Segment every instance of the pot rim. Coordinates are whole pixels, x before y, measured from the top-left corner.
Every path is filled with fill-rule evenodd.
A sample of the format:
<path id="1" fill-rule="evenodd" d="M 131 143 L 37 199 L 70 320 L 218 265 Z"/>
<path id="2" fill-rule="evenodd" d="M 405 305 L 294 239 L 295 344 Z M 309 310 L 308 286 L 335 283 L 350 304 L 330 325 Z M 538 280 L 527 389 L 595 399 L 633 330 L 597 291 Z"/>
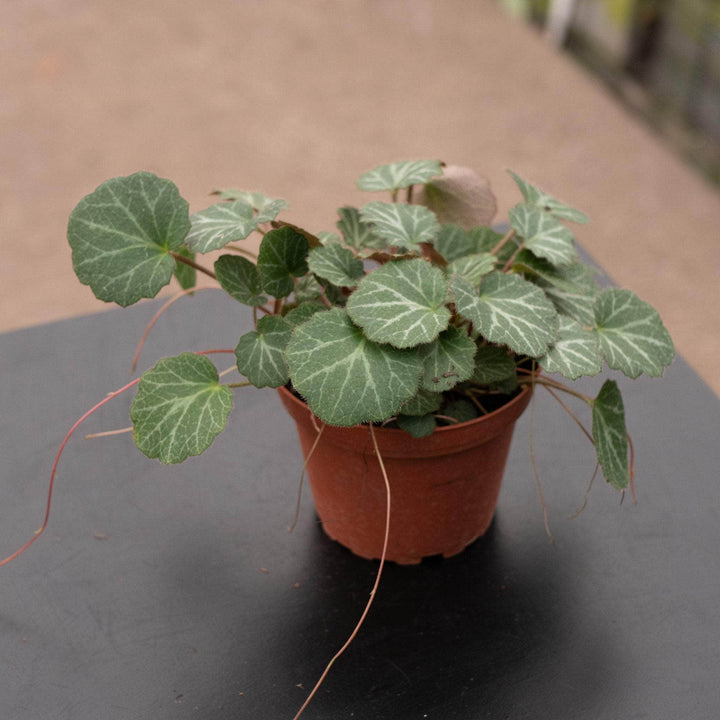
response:
<path id="1" fill-rule="evenodd" d="M 529 404 L 532 394 L 532 385 L 525 385 L 516 396 L 499 408 L 485 415 L 461 423 L 436 428 L 431 435 L 421 438 L 415 438 L 400 428 L 376 428 L 376 438 L 383 456 L 399 454 L 427 457 L 442 453 L 448 453 L 460 451 L 468 447 L 485 443 L 493 439 L 508 426 L 512 426 Z M 313 414 L 306 402 L 283 386 L 277 389 L 286 408 L 296 422 L 307 423 L 317 428 L 324 425 L 323 435 L 328 439 L 332 438 L 333 442 L 350 447 L 359 440 L 368 438 L 368 424 L 359 424 L 352 426 L 340 426 L 324 423 Z M 371 445 L 368 451 L 373 452 Z"/>

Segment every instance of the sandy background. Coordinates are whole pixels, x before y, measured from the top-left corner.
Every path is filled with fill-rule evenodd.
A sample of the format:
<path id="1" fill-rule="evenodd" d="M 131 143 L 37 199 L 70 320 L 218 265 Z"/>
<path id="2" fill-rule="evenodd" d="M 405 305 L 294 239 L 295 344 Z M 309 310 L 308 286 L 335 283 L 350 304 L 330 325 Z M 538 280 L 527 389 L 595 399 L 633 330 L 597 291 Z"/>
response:
<path id="1" fill-rule="evenodd" d="M 333 230 L 337 205 L 368 200 L 353 189 L 358 174 L 386 161 L 432 157 L 474 168 L 489 177 L 501 203 L 500 219 L 519 197 L 505 169 L 513 170 L 589 214 L 593 223 L 577 230 L 577 238 L 620 284 L 631 288 L 659 309 L 680 351 L 719 394 L 720 381 L 714 367 L 720 352 L 720 194 L 614 102 L 599 84 L 565 56 L 555 53 L 535 31 L 512 20 L 492 0 L 348 0 L 299 2 L 206 0 L 202 3 L 139 0 L 11 0 L 3 6 L 0 51 L 0 332 L 98 310 L 105 306 L 74 279 L 65 234 L 67 217 L 79 199 L 109 177 L 147 169 L 174 180 L 195 211 L 211 203 L 208 192 L 217 186 L 257 189 L 292 203 L 287 219 L 313 230 Z"/>

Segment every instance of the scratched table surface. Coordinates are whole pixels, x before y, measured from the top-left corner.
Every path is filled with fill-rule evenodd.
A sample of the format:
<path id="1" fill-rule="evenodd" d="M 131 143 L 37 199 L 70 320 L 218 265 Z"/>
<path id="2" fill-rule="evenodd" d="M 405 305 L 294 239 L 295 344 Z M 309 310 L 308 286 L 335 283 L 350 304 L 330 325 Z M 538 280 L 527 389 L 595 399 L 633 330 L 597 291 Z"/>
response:
<path id="1" fill-rule="evenodd" d="M 568 519 L 582 503 L 593 469 L 592 448 L 551 397 L 538 390 L 534 410 L 534 447 L 555 544 L 546 534 L 529 451 L 530 411 L 519 421 L 495 521 L 487 536 L 451 560 L 430 559 L 415 567 L 388 566 L 367 621 L 304 715 L 307 720 L 397 720 L 431 718 L 438 720 L 715 719 L 720 702 L 720 402 L 680 358 L 661 380 L 621 381 L 636 458 L 638 504 L 620 498 L 598 479 L 579 518 Z M 139 454 L 128 434 L 83 441 L 83 434 L 127 426 L 130 396 L 116 397 L 85 423 L 61 461 L 49 530 L 25 555 L 0 570 L 0 714 L 4 720 L 292 719 L 328 661 L 353 628 L 368 598 L 378 564 L 356 558 L 322 534 L 306 492 L 296 530 L 289 535 L 302 463 L 294 430 L 272 391 L 238 390 L 229 427 L 205 455 L 168 468 Z M 159 304 L 153 303 L 0 335 L 0 555 L 6 556 L 29 538 L 42 521 L 48 477 L 56 449 L 75 418 L 127 380 L 136 341 Z M 249 322 L 242 306 L 209 291 L 176 304 L 157 324 L 140 358 L 143 368 L 170 352 L 233 346 Z M 589 393 L 599 390 L 602 377 L 581 384 Z"/>

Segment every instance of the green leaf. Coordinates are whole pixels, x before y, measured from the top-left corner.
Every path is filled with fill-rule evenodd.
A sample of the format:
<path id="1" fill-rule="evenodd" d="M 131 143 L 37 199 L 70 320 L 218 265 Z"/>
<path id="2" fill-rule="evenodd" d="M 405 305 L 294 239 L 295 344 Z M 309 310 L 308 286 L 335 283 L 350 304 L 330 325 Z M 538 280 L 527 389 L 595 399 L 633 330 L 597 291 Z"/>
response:
<path id="1" fill-rule="evenodd" d="M 581 224 L 586 224 L 589 218 L 583 213 L 555 199 L 527 182 L 514 173 L 510 171 L 510 173 L 520 189 L 527 204 L 535 206 L 559 218 L 575 222 Z"/>
<path id="2" fill-rule="evenodd" d="M 475 355 L 475 368 L 471 379 L 476 383 L 486 385 L 507 380 L 509 378 L 515 377 L 516 373 L 516 366 L 514 361 L 505 348 L 490 346 L 480 346 Z"/>
<path id="3" fill-rule="evenodd" d="M 673 343 L 656 310 L 649 304 L 641 300 L 632 291 L 613 288 L 608 288 L 600 293 L 595 303 L 595 316 L 600 349 L 609 367 L 619 370 L 629 377 L 634 378 L 645 372 L 648 376 L 661 376 L 665 366 L 670 364 L 674 356 Z"/>
<path id="4" fill-rule="evenodd" d="M 431 161 L 408 161 L 389 164 L 381 166 L 365 173 L 357 181 L 357 187 L 364 191 L 395 191 L 416 184 L 424 184 L 434 177 L 442 174 L 442 167 L 439 161 L 429 160 Z"/>
<path id="5" fill-rule="evenodd" d="M 582 263 L 576 263 L 566 268 L 554 268 L 548 263 L 540 258 L 535 258 L 532 267 L 528 261 L 531 254 L 524 256 L 522 251 L 517 258 L 523 257 L 518 267 L 524 272 L 531 266 L 534 274 L 533 281 L 543 289 L 559 313 L 566 315 L 578 321 L 581 325 L 589 327 L 595 325 L 594 303 L 600 289 L 594 279 L 591 269 Z M 544 263 L 544 270 L 538 267 Z"/>
<path id="6" fill-rule="evenodd" d="M 190 227 L 187 202 L 180 196 L 177 188 L 171 181 L 160 178 L 147 171 L 108 180 L 80 201 L 71 214 L 68 227 L 68 238 L 72 251 L 73 266 L 80 282 L 90 286 L 97 299 L 128 306 L 143 298 L 154 297 L 172 278 L 177 263 L 169 252 L 180 248 Z"/>
<path id="7" fill-rule="evenodd" d="M 618 489 L 625 489 L 629 483 L 628 443 L 624 409 L 622 398 L 616 382 L 608 379 L 603 385 L 600 392 L 593 405 L 592 418 L 593 416 L 592 432 L 598 459 L 606 480 L 614 487 Z"/>
<path id="8" fill-rule="evenodd" d="M 346 310 L 354 322 L 362 327 L 370 339 L 382 343 L 389 343 L 400 349 L 433 341 L 447 326 L 450 318 L 450 312 L 444 305 L 447 293 L 447 284 L 443 272 L 422 259 L 392 261 L 366 275 L 348 301 Z"/>
<path id="9" fill-rule="evenodd" d="M 297 303 L 301 303 L 319 298 L 323 293 L 323 288 L 313 274 L 309 274 L 299 278 L 295 284 L 294 293 L 294 298 Z"/>
<path id="10" fill-rule="evenodd" d="M 375 235 L 373 231 L 372 225 L 361 220 L 359 211 L 353 207 L 343 207 L 338 210 L 340 219 L 335 225 L 340 231 L 346 244 L 358 250 L 369 248 L 370 249 L 384 249 L 388 244 L 381 238 Z"/>
<path id="11" fill-rule="evenodd" d="M 320 302 L 311 301 L 307 301 L 290 310 L 284 317 L 284 320 L 292 326 L 293 328 L 304 323 L 312 317 L 315 313 L 329 309 Z"/>
<path id="12" fill-rule="evenodd" d="M 565 226 L 549 214 L 536 207 L 525 204 L 519 204 L 510 210 L 509 214 L 511 226 L 520 237 L 524 238 L 526 246 L 535 254 L 548 260 L 552 265 L 560 267 L 571 265 L 577 258 L 573 235 Z"/>
<path id="13" fill-rule="evenodd" d="M 214 267 L 217 279 L 223 289 L 232 297 L 242 303 L 251 306 L 262 306 L 269 300 L 262 292 L 262 285 L 257 268 L 254 263 L 246 258 L 234 255 L 224 254 L 215 262 Z"/>
<path id="14" fill-rule="evenodd" d="M 468 379 L 473 374 L 476 345 L 464 330 L 450 326 L 433 342 L 420 346 L 419 355 L 423 362 L 423 377 L 421 387 L 425 390 L 435 392 L 443 392 L 451 389 L 458 383 Z"/>
<path id="15" fill-rule="evenodd" d="M 470 421 L 478 417 L 478 412 L 472 402 L 464 398 L 457 398 L 459 399 L 447 403 L 443 410 L 442 414 L 446 416 L 454 419 L 461 423 Z"/>
<path id="16" fill-rule="evenodd" d="M 257 266 L 265 291 L 277 298 L 285 297 L 293 291 L 294 285 L 293 277 L 299 277 L 305 275 L 308 271 L 306 258 L 308 254 L 309 246 L 307 239 L 301 234 L 289 226 L 285 226 L 270 231 L 264 236 L 260 246 L 258 257 Z"/>
<path id="17" fill-rule="evenodd" d="M 483 276 L 491 272 L 495 267 L 496 257 L 489 253 L 477 253 L 462 257 L 452 261 L 445 268 L 446 276 L 458 275 L 464 278 L 474 285 L 479 284 Z"/>
<path id="18" fill-rule="evenodd" d="M 274 220 L 280 212 L 289 208 L 288 203 L 283 199 L 275 199 L 267 197 L 262 193 L 232 189 L 228 190 L 223 190 L 212 193 L 220 196 L 222 200 L 231 201 L 240 201 L 251 207 L 256 212 L 255 219 L 256 223 L 270 222 Z"/>
<path id="19" fill-rule="evenodd" d="M 306 400 L 312 411 L 325 422 L 335 425 L 349 426 L 368 421 L 383 421 L 396 414 L 401 405 L 415 395 L 423 368 L 415 350 L 400 350 L 388 345 L 379 345 L 368 340 L 360 329 L 352 323 L 344 310 L 335 308 L 326 312 L 317 313 L 307 322 L 295 329 L 286 352 L 293 386 Z"/>
<path id="20" fill-rule="evenodd" d="M 180 356 L 163 359 L 142 376 L 130 412 L 134 428 L 134 438 L 137 446 L 148 457 L 157 458 L 164 463 L 177 463 L 205 451 L 226 425 L 228 416 L 233 404 L 233 395 L 230 389 L 220 384 L 216 368 L 206 357 L 184 352 Z"/>
<path id="21" fill-rule="evenodd" d="M 397 418 L 396 421 L 399 428 L 407 432 L 414 437 L 419 439 L 431 435 L 436 427 L 436 421 L 432 414 L 420 416 L 404 415 L 400 414 Z"/>
<path id="22" fill-rule="evenodd" d="M 269 315 L 260 319 L 257 324 L 257 331 L 248 332 L 241 337 L 235 350 L 238 369 L 252 384 L 259 388 L 264 387 L 279 387 L 286 384 L 289 378 L 289 372 L 284 353 L 292 333 L 292 326 L 284 319 L 275 315 Z"/>
<path id="23" fill-rule="evenodd" d="M 174 275 L 182 289 L 185 290 L 195 287 L 197 272 L 195 268 L 185 263 L 176 261 L 176 266 L 174 271 Z M 194 261 L 195 255 L 186 246 L 182 245 L 176 250 L 177 254 Z"/>
<path id="24" fill-rule="evenodd" d="M 427 391 L 420 388 L 416 394 L 401 406 L 400 413 L 407 416 L 419 416 L 438 411 L 442 403 L 443 397 L 441 393 Z"/>
<path id="25" fill-rule="evenodd" d="M 455 260 L 471 253 L 474 248 L 473 243 L 470 238 L 468 232 L 458 225 L 452 224 L 443 224 L 440 229 L 439 233 L 433 244 L 434 248 L 449 262 Z"/>
<path id="26" fill-rule="evenodd" d="M 594 332 L 582 328 L 576 321 L 564 316 L 560 316 L 558 336 L 544 357 L 540 358 L 539 363 L 542 368 L 550 373 L 561 373 L 563 376 L 574 380 L 584 375 L 597 375 L 602 370 L 602 357 L 600 353 L 597 338 Z"/>
<path id="27" fill-rule="evenodd" d="M 462 277 L 453 277 L 450 282 L 455 298 L 458 313 L 472 322 L 476 330 L 491 342 L 506 345 L 517 353 L 537 357 L 545 354 L 548 346 L 556 337 L 556 311 L 541 290 L 531 283 L 516 275 L 507 275 L 500 272 L 494 272 L 484 277 L 478 291 Z"/>
<path id="28" fill-rule="evenodd" d="M 363 222 L 371 223 L 375 234 L 381 237 L 390 245 L 403 247 L 414 250 L 419 249 L 419 244 L 423 242 L 432 242 L 438 235 L 440 227 L 434 214 L 424 206 L 410 205 L 403 203 L 387 203 L 378 201 L 367 204 L 360 211 L 360 217 Z"/>
<path id="29" fill-rule="evenodd" d="M 317 233 L 317 238 L 321 242 L 323 246 L 327 246 L 331 245 L 342 244 L 342 239 L 337 233 L 321 231 Z"/>
<path id="30" fill-rule="evenodd" d="M 245 239 L 256 229 L 257 225 L 252 206 L 242 201 L 236 201 L 229 203 L 218 203 L 191 216 L 192 226 L 185 242 L 192 251 L 198 253 L 206 253 L 220 249 L 229 243 Z"/>
<path id="31" fill-rule="evenodd" d="M 339 287 L 355 287 L 365 274 L 362 260 L 358 259 L 351 250 L 341 245 L 334 244 L 322 247 L 311 249 L 308 259 L 308 266 L 311 272 L 320 277 L 325 279 Z"/>

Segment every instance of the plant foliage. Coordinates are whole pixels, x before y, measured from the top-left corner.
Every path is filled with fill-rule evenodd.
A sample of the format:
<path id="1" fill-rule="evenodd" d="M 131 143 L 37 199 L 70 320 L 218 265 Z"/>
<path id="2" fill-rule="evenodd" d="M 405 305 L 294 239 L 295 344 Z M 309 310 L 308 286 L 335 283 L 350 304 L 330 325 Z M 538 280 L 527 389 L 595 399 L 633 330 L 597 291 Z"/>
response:
<path id="1" fill-rule="evenodd" d="M 586 223 L 588 218 L 512 173 L 523 199 L 509 213 L 510 231 L 504 235 L 489 227 L 464 228 L 440 222 L 429 208 L 412 202 L 412 189 L 442 175 L 443 166 L 434 160 L 387 164 L 363 174 L 357 182 L 361 190 L 390 193 L 390 201 L 374 200 L 361 207 L 340 207 L 335 232 L 310 232 L 276 219 L 288 203 L 252 191 L 220 191 L 218 203 L 192 216 L 174 184 L 146 172 L 107 181 L 80 202 L 70 217 L 68 232 L 76 275 L 101 298 L 124 306 L 155 295 L 176 276 L 184 287 L 191 287 L 195 254 L 227 249 L 256 232 L 263 235 L 256 263 L 235 253 L 222 253 L 213 266 L 219 285 L 236 300 L 252 309 L 256 328 L 240 337 L 235 352 L 238 371 L 257 387 L 290 386 L 323 422 L 343 426 L 372 422 L 392 423 L 418 437 L 431 434 L 438 424 L 462 422 L 482 414 L 490 404 L 530 383 L 563 387 L 539 371 L 572 379 L 600 374 L 604 363 L 632 378 L 642 374 L 658 376 L 673 359 L 673 344 L 656 311 L 629 291 L 597 286 L 591 269 L 579 260 L 572 231 L 564 222 Z M 205 357 L 187 354 L 164 360 L 143 376 L 131 413 L 137 446 L 147 455 L 175 463 L 203 451 L 224 426 L 232 404 L 232 389 L 220 383 L 214 365 Z M 623 404 L 617 382 L 607 379 L 596 398 L 584 398 L 592 410 L 592 435 L 601 467 L 609 484 L 621 489 L 629 485 L 628 445 Z"/>

